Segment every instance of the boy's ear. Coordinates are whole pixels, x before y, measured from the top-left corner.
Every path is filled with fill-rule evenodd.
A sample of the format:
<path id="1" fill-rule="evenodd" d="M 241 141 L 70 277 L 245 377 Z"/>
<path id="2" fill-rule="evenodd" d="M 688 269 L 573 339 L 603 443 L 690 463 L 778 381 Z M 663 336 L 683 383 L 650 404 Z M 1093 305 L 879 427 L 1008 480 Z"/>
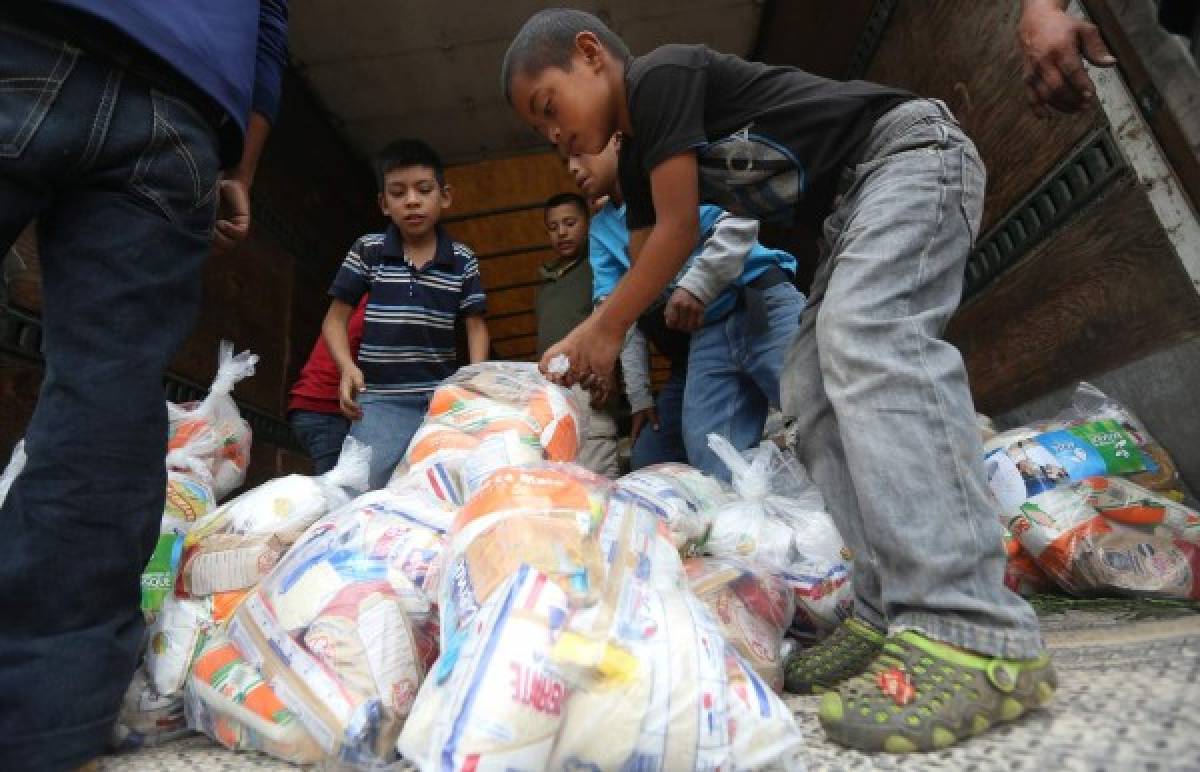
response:
<path id="1" fill-rule="evenodd" d="M 581 55 L 588 69 L 597 72 L 604 68 L 603 54 L 608 52 L 593 32 L 585 30 L 575 34 L 575 44 L 576 52 Z"/>
<path id="2" fill-rule="evenodd" d="M 443 184 L 441 187 L 441 208 L 444 210 L 449 208 L 452 204 L 452 187 L 448 184 Z"/>
<path id="3" fill-rule="evenodd" d="M 386 198 L 384 193 L 380 192 L 377 196 L 377 201 L 380 208 L 381 212 L 385 217 L 390 215 L 387 209 L 386 202 Z"/>

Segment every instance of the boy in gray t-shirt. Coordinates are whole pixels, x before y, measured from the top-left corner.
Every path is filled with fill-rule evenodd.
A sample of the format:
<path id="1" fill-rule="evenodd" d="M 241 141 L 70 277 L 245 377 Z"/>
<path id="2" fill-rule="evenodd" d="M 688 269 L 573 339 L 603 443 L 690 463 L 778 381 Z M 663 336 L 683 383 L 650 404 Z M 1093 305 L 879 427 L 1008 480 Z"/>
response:
<path id="1" fill-rule="evenodd" d="M 783 410 L 797 419 L 797 452 L 814 477 L 854 556 L 855 616 L 787 666 L 791 690 L 836 689 L 824 695 L 818 715 L 831 740 L 863 750 L 899 752 L 943 748 L 1050 700 L 1057 684 L 1031 606 L 1004 587 L 1001 529 L 985 487 L 982 450 L 962 357 L 941 335 L 960 298 L 965 262 L 981 220 L 985 172 L 976 150 L 943 104 L 872 83 L 830 81 L 796 69 L 749 62 L 696 45 L 667 45 L 635 60 L 618 36 L 591 14 L 556 8 L 535 14 L 516 36 L 503 61 L 502 86 L 516 113 L 568 155 L 597 153 L 618 130 L 624 136 L 619 181 L 627 202 L 632 268 L 599 310 L 542 359 L 565 355 L 571 364 L 564 380 L 589 384 L 610 374 L 625 331 L 671 280 L 697 238 L 697 203 L 715 203 L 735 214 L 784 223 L 807 222 L 823 226 L 822 257 L 798 332 L 786 359 Z"/>

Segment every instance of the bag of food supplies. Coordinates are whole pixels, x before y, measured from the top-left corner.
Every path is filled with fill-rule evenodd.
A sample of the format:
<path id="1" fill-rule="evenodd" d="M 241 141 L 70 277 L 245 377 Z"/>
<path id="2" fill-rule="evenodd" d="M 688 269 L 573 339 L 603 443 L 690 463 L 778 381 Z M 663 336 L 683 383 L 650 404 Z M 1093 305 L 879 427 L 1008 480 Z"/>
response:
<path id="1" fill-rule="evenodd" d="M 830 515 L 824 512 L 823 500 L 798 461 L 771 443 L 764 443 L 742 456 L 726 439 L 710 433 L 709 446 L 730 469 L 737 499 L 717 510 L 704 551 L 711 556 L 742 560 L 759 570 L 773 572 L 793 588 L 797 611 L 791 627 L 793 634 L 803 638 L 819 637 L 849 616 L 852 610 L 851 557 Z"/>
<path id="2" fill-rule="evenodd" d="M 1006 524 L 1033 560 L 1066 592 L 1083 595 L 1102 593 L 1200 600 L 1200 513 L 1119 477 L 1095 477 L 1033 495 Z"/>
<path id="3" fill-rule="evenodd" d="M 462 368 L 435 389 L 424 423 L 416 432 L 395 477 L 405 477 L 412 471 L 428 478 L 432 490 L 459 506 L 496 469 L 535 463 L 542 460 L 566 462 L 575 460 L 586 436 L 588 412 L 572 393 L 547 381 L 532 363 L 486 362 Z"/>
<path id="4" fill-rule="evenodd" d="M 308 764 L 321 761 L 324 757 L 321 749 L 279 697 L 264 680 L 260 672 L 248 663 L 228 639 L 218 634 L 208 641 L 196 658 L 185 693 L 186 718 L 190 727 L 205 734 L 228 749 L 240 751 L 261 751 L 293 763 Z"/>
<path id="5" fill-rule="evenodd" d="M 251 427 L 241 416 L 231 393 L 238 382 L 254 374 L 258 356 L 247 351 L 234 355 L 232 342 L 222 340 L 219 346 L 217 372 L 208 394 L 202 401 L 177 404 L 168 402 L 168 452 L 183 448 L 199 439 L 205 439 L 212 450 L 205 458 L 214 483 L 214 489 L 218 499 L 225 497 L 244 483 L 250 458 L 251 440 Z"/>
<path id="6" fill-rule="evenodd" d="M 690 589 L 703 602 L 719 625 L 723 636 L 766 683 L 777 692 L 783 690 L 784 676 L 781 645 L 795 614 L 795 597 L 791 588 L 779 576 L 768 571 L 758 571 L 745 562 L 715 558 L 693 557 L 685 562 Z"/>
<path id="7" fill-rule="evenodd" d="M 650 772 L 693 769 L 754 769 L 772 763 L 799 770 L 800 736 L 786 707 L 725 642 L 711 616 L 683 584 L 679 555 L 670 542 L 664 521 L 615 492 L 597 536 L 603 557 L 594 593 L 585 594 L 524 562 L 481 603 L 456 651 L 444 653 L 427 678 L 398 745 L 403 756 L 422 767 L 453 770 L 636 769 Z"/>
<path id="8" fill-rule="evenodd" d="M 214 534 L 229 533 L 253 536 L 271 534 L 278 536 L 285 544 L 291 543 L 307 527 L 328 513 L 348 503 L 351 499 L 367 490 L 371 448 L 348 436 L 336 466 L 325 474 L 315 477 L 293 474 L 271 480 L 232 499 L 192 526 L 186 541 L 187 547 L 196 544 Z"/>
<path id="9" fill-rule="evenodd" d="M 602 571 L 602 555 L 595 535 L 605 516 L 610 482 L 575 464 L 546 464 L 538 467 L 506 468 L 494 472 L 460 510 L 449 533 L 449 543 L 443 560 L 439 594 L 443 650 L 453 656 L 458 636 L 469 626 L 476 612 L 498 587 L 524 563 L 542 571 L 573 597 L 588 598 L 595 593 Z"/>
<path id="10" fill-rule="evenodd" d="M 314 524 L 242 604 L 229 626 L 229 636 L 245 659 L 263 674 L 271 688 L 297 717 L 327 757 L 349 763 L 383 763 L 394 760 L 396 739 L 428 666 L 437 656 L 437 618 L 426 585 L 432 564 L 438 559 L 453 512 L 445 503 L 416 489 L 405 491 L 374 490 Z"/>
<path id="11" fill-rule="evenodd" d="M 1080 383 L 1073 396 L 1071 406 L 1055 418 L 997 434 L 985 443 L 984 450 L 988 483 L 1004 516 L 1014 516 L 1027 499 L 1064 484 L 1076 483 L 1093 476 L 1123 476 L 1144 487 L 1180 498 L 1179 479 L 1174 463 L 1163 447 L 1156 442 L 1132 413 L 1090 384 Z"/>
<path id="12" fill-rule="evenodd" d="M 633 497 L 643 506 L 651 510 L 666 523 L 676 548 L 684 555 L 691 555 L 701 550 L 709 533 L 714 513 L 732 499 L 730 492 L 720 481 L 686 464 L 674 463 L 663 463 L 642 468 L 618 479 L 616 489 Z"/>
<path id="13" fill-rule="evenodd" d="M 24 467 L 26 460 L 26 455 L 24 449 L 24 439 L 16 443 L 9 462 L 0 477 L 0 505 L 2 505 L 12 484 Z"/>

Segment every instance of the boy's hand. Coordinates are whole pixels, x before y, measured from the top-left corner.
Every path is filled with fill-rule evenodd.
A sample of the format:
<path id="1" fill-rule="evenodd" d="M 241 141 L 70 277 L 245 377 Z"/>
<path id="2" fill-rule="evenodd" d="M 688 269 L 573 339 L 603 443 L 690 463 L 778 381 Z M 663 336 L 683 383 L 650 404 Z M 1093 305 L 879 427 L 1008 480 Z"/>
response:
<path id="1" fill-rule="evenodd" d="M 357 401 L 357 396 L 365 391 L 365 381 L 361 370 L 355 366 L 345 368 L 342 373 L 339 388 L 339 397 L 340 409 L 345 416 L 352 421 L 360 420 L 362 416 L 362 410 Z"/>
<path id="2" fill-rule="evenodd" d="M 1093 101 L 1095 90 L 1085 68 L 1081 54 L 1095 66 L 1110 67 L 1117 63 L 1109 52 L 1096 26 L 1070 16 L 1054 0 L 1026 0 L 1018 28 L 1018 39 L 1024 54 L 1024 80 L 1030 105 L 1034 112 L 1041 117 L 1049 116 L 1048 106 L 1066 113 L 1075 113 L 1084 109 Z"/>
<path id="3" fill-rule="evenodd" d="M 248 187 L 243 181 L 235 178 L 225 178 L 218 182 L 218 208 L 213 235 L 213 243 L 217 252 L 224 252 L 236 246 L 249 235 L 251 214 Z"/>
<path id="4" fill-rule="evenodd" d="M 631 441 L 635 442 L 644 428 L 649 425 L 656 431 L 660 431 L 660 424 L 656 410 L 653 406 L 632 414 L 631 435 Z"/>
<path id="5" fill-rule="evenodd" d="M 553 382 L 569 387 L 578 383 L 590 391 L 595 392 L 611 381 L 616 360 L 624 340 L 624 331 L 614 332 L 596 321 L 598 315 L 594 314 L 574 329 L 569 335 L 546 351 L 540 361 L 539 368 L 543 375 Z M 569 363 L 566 373 L 549 373 L 549 363 L 559 355 L 564 355 Z"/>
<path id="6" fill-rule="evenodd" d="M 681 287 L 675 289 L 668 302 L 664 312 L 666 324 L 668 328 L 691 333 L 703 326 L 703 319 L 706 305 L 685 289 Z"/>

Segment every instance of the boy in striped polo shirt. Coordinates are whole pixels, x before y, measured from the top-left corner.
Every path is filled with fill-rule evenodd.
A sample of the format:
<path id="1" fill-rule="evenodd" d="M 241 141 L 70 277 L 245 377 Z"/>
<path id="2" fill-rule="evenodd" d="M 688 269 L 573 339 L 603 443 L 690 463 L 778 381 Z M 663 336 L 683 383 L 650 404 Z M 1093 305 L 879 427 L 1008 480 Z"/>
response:
<path id="1" fill-rule="evenodd" d="M 350 249 L 329 290 L 332 301 L 323 324 L 323 335 L 341 374 L 339 396 L 342 412 L 353 421 L 350 436 L 372 447 L 370 488 L 384 488 L 423 418 L 433 389 L 456 369 L 456 318 L 464 318 L 471 364 L 486 360 L 490 343 L 485 320 L 485 298 L 475 257 L 465 245 L 453 241 L 437 224 L 452 202 L 440 158 L 432 148 L 420 140 L 406 139 L 390 143 L 375 159 L 380 208 L 390 221 L 385 232 L 361 236 Z M 369 294 L 357 364 L 348 345 L 347 321 L 360 299 Z"/>

